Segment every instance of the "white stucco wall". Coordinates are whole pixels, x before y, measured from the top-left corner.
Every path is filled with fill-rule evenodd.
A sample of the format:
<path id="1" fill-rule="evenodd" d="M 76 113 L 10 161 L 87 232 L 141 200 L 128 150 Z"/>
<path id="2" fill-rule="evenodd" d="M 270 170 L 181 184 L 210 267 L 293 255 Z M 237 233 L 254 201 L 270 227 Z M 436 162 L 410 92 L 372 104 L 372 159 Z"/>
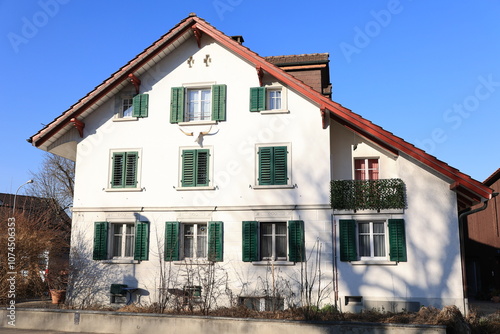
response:
<path id="1" fill-rule="evenodd" d="M 333 156 L 332 167 L 333 179 L 346 179 L 353 178 L 353 158 L 379 158 L 380 178 L 400 178 L 405 182 L 407 194 L 407 208 L 403 210 L 384 210 L 380 213 L 367 211 L 352 213 L 335 212 L 335 224 L 341 219 L 371 220 L 379 217 L 384 220 L 402 217 L 405 221 L 407 254 L 407 262 L 402 262 L 384 265 L 374 265 L 352 264 L 348 262 L 339 262 L 340 284 L 339 289 L 341 296 L 362 296 L 364 300 L 381 300 L 417 301 L 424 305 L 431 305 L 439 307 L 450 304 L 463 305 L 463 297 L 460 258 L 459 238 L 456 199 L 455 193 L 450 190 L 450 182 L 439 176 L 436 172 L 424 167 L 413 159 L 403 154 L 396 157 L 391 153 L 371 143 L 336 123 L 331 123 Z M 353 150 L 354 145 L 358 146 Z"/>
<path id="2" fill-rule="evenodd" d="M 255 67 L 215 43 L 207 36 L 203 36 L 200 50 L 194 40 L 189 40 L 141 76 L 141 93 L 149 94 L 149 117 L 131 121 L 115 121 L 115 100 L 111 98 L 85 119 L 85 135 L 77 144 L 76 179 L 72 236 L 73 260 L 80 265 L 84 280 L 74 291 L 75 299 L 96 298 L 105 301 L 111 283 L 123 283 L 145 290 L 142 302 L 155 302 L 158 292 L 160 263 L 166 221 L 197 222 L 224 221 L 224 261 L 218 264 L 218 274 L 227 275 L 227 288 L 218 302 L 228 304 L 226 292 L 231 291 L 233 296 L 263 294 L 265 286 L 271 282 L 284 291 L 297 291 L 304 277 L 304 267 L 299 263 L 273 267 L 242 262 L 242 221 L 250 220 L 267 221 L 303 220 L 305 225 L 306 252 L 311 258 L 306 271 L 310 276 L 321 271 L 321 286 L 326 288 L 323 303 L 335 303 L 333 290 L 337 285 L 341 303 L 345 296 L 363 296 L 364 300 L 383 301 L 400 300 L 413 301 L 440 306 L 459 301 L 462 297 L 455 195 L 449 189 L 449 183 L 404 155 L 395 156 L 359 137 L 332 121 L 328 129 L 322 129 L 319 108 L 293 91 L 287 90 L 288 113 L 266 114 L 249 111 L 249 88 L 260 86 Z M 355 265 L 334 259 L 333 248 L 338 242 L 338 219 L 357 217 L 405 218 L 408 261 L 394 265 Z M 331 179 L 353 179 L 353 157 L 378 157 L 380 161 L 380 178 L 402 178 L 407 185 L 408 207 L 405 211 L 383 212 L 332 213 L 329 207 L 329 183 Z M 149 261 L 128 264 L 106 263 L 91 260 L 95 221 L 131 222 L 145 220 L 150 222 L 150 242 Z M 181 126 L 169 123 L 171 88 L 192 83 L 227 84 L 227 120 L 213 125 Z M 186 136 L 180 129 L 186 132 L 210 131 L 213 135 L 203 136 L 203 147 L 212 149 L 212 190 L 179 190 L 179 171 L 180 147 L 200 147 L 193 136 Z M 291 187 L 279 189 L 256 189 L 256 144 L 289 144 L 291 159 Z M 140 191 L 109 190 L 110 166 L 110 152 L 115 149 L 139 151 Z M 180 285 L 187 266 L 175 262 L 171 267 Z M 313 268 L 317 249 L 321 266 Z M 211 61 L 207 67 L 203 60 L 208 54 Z M 286 302 L 295 303 L 300 292 Z M 187 61 L 190 56 L 195 60 L 190 66 Z M 275 81 L 266 76 L 265 83 Z M 334 279 L 336 272 L 339 279 L 336 285 Z"/>
<path id="3" fill-rule="evenodd" d="M 264 295 L 264 286 L 273 281 L 284 290 L 286 284 L 292 285 L 298 299 L 301 265 L 292 263 L 274 268 L 242 262 L 242 220 L 271 221 L 304 220 L 307 255 L 320 249 L 324 285 L 332 282 L 331 213 L 329 209 L 329 190 L 330 170 L 329 131 L 321 129 L 321 119 L 318 107 L 307 101 L 291 90 L 287 90 L 288 113 L 266 114 L 249 111 L 249 89 L 260 85 L 255 67 L 204 37 L 201 50 L 193 40 L 188 41 L 141 77 L 141 93 L 149 93 L 149 114 L 147 118 L 131 121 L 115 121 L 115 99 L 108 101 L 86 119 L 85 136 L 78 144 L 76 182 L 73 223 L 73 251 L 85 254 L 82 265 L 91 279 L 84 289 L 95 289 L 105 302 L 110 283 L 123 283 L 146 290 L 150 294 L 141 300 L 154 303 L 159 285 L 159 253 L 163 252 L 165 221 L 197 222 L 224 221 L 224 262 L 218 264 L 220 273 L 227 273 L 229 288 L 234 295 Z M 191 190 L 179 189 L 179 171 L 180 147 L 199 147 L 192 136 L 187 136 L 181 132 L 178 124 L 169 124 L 171 87 L 179 87 L 185 83 L 227 84 L 227 120 L 214 125 L 182 126 L 184 132 L 212 130 L 203 139 L 203 147 L 212 149 L 212 190 Z M 126 264 L 106 263 L 91 260 L 94 221 L 133 222 L 137 220 L 150 221 L 150 260 L 139 263 Z M 280 189 L 256 189 L 256 144 L 274 144 L 289 144 L 291 179 L 291 187 Z M 110 155 L 111 149 L 136 150 L 140 152 L 140 191 L 108 190 Z M 174 273 L 185 274 L 187 266 L 175 262 L 172 266 Z M 203 61 L 208 53 L 212 62 L 207 67 Z M 187 60 L 191 55 L 195 61 L 190 68 Z M 75 297 L 80 298 L 87 293 L 75 291 Z M 276 81 L 266 77 L 264 81 L 270 83 Z"/>

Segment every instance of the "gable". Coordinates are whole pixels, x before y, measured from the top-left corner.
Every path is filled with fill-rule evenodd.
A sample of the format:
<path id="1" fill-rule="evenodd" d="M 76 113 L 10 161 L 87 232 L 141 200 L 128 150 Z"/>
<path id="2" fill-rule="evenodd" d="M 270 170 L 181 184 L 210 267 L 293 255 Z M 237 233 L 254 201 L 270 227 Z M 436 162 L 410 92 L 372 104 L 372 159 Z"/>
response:
<path id="1" fill-rule="evenodd" d="M 255 68 L 255 78 L 262 84 L 262 80 L 267 77 L 271 77 L 282 83 L 308 101 L 317 106 L 318 114 L 311 114 L 312 122 L 317 122 L 318 127 L 327 128 L 331 119 L 397 156 L 401 152 L 420 162 L 424 165 L 451 180 L 450 188 L 458 193 L 459 197 L 460 207 L 466 207 L 475 203 L 491 198 L 492 190 L 475 180 L 400 138 L 385 130 L 330 99 L 284 70 L 276 66 L 231 38 L 216 29 L 203 20 L 194 15 L 190 15 L 137 56 L 79 101 L 28 140 L 35 146 L 50 151 L 56 141 L 61 145 L 75 140 L 74 136 L 62 137 L 72 129 L 76 129 L 81 137 L 85 132 L 84 123 L 87 116 L 126 87 L 133 85 L 138 92 L 144 85 L 141 81 L 142 75 L 163 59 L 179 48 L 184 43 L 190 41 L 193 47 L 200 47 L 208 38 L 248 63 Z"/>

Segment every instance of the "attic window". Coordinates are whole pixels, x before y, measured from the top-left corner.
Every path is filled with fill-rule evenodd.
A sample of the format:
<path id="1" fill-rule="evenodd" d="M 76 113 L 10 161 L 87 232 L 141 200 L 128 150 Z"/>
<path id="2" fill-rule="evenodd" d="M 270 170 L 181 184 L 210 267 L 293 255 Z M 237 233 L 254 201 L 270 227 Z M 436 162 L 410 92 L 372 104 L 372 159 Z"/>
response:
<path id="1" fill-rule="evenodd" d="M 115 120 L 136 120 L 139 118 L 143 118 L 148 117 L 148 110 L 149 94 L 136 94 L 132 92 L 125 92 L 116 96 L 115 105 Z"/>
<path id="2" fill-rule="evenodd" d="M 274 84 L 261 87 L 254 87 L 250 88 L 250 112 L 258 112 L 270 114 L 281 113 L 288 113 L 287 104 L 287 89 L 279 84 Z"/>

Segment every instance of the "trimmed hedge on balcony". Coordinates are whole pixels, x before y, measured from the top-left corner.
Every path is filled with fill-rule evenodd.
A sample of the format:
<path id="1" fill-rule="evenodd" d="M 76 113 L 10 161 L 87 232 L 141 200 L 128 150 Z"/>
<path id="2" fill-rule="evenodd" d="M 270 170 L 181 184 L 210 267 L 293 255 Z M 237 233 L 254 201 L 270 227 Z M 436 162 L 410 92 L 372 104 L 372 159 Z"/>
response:
<path id="1" fill-rule="evenodd" d="M 406 202 L 406 187 L 404 182 L 400 179 L 381 179 L 379 180 L 339 180 L 331 181 L 331 207 L 335 210 L 372 210 L 393 209 L 405 209 L 407 205 Z"/>

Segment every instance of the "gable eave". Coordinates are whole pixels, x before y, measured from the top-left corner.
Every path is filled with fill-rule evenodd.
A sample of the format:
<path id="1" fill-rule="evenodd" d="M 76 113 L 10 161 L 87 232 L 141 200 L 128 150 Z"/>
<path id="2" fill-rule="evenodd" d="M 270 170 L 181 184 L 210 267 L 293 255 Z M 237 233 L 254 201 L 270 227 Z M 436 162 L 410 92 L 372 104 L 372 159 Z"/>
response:
<path id="1" fill-rule="evenodd" d="M 47 151 L 50 145 L 74 127 L 70 120 L 74 118 L 83 119 L 90 114 L 101 105 L 111 98 L 128 84 L 128 75 L 133 74 L 139 76 L 145 72 L 157 62 L 171 52 L 186 40 L 194 35 L 190 28 L 196 23 L 196 17 L 190 16 L 177 25 L 125 65 L 96 87 L 84 97 L 77 102 L 55 119 L 28 139 L 31 144 L 36 147 Z"/>
<path id="2" fill-rule="evenodd" d="M 173 28 L 91 92 L 56 119 L 33 136 L 29 140 L 34 146 L 42 148 L 45 143 L 59 132 L 67 131 L 71 127 L 70 120 L 80 116 L 84 117 L 93 111 L 104 99 L 112 96 L 127 83 L 127 77 L 131 72 L 139 76 L 157 59 L 166 56 L 166 47 L 176 48 L 175 42 L 187 39 L 194 35 L 193 31 L 208 35 L 227 49 L 247 60 L 258 69 L 266 72 L 313 103 L 317 105 L 320 110 L 327 110 L 331 117 L 343 123 L 361 135 L 373 141 L 393 153 L 402 152 L 413 158 L 448 178 L 452 181 L 451 189 L 457 191 L 460 195 L 460 189 L 465 189 L 474 194 L 482 201 L 491 198 L 492 190 L 483 184 L 443 162 L 431 155 L 398 137 L 321 94 L 283 70 L 267 61 L 259 55 L 218 30 L 199 17 L 190 15 Z M 460 184 L 460 187 L 453 187 L 453 184 Z"/>

